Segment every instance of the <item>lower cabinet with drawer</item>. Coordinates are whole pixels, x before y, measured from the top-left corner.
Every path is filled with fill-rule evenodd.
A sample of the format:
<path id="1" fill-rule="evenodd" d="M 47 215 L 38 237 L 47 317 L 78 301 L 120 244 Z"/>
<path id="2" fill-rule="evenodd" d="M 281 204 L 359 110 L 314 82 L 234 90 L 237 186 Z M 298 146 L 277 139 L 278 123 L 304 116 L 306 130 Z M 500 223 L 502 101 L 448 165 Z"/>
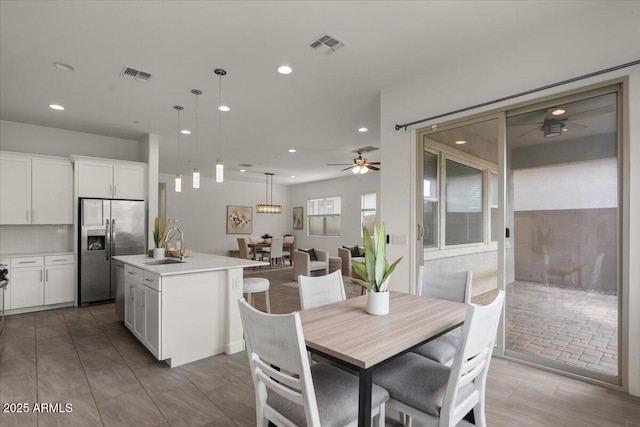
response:
<path id="1" fill-rule="evenodd" d="M 160 325 L 161 307 L 161 301 L 159 289 L 159 276 L 158 276 L 125 263 L 125 325 L 145 346 L 150 352 L 160 360 L 162 360 L 160 347 L 161 337 Z"/>
<path id="2" fill-rule="evenodd" d="M 74 281 L 75 263 L 73 254 L 19 257 L 12 257 L 10 263 L 10 294 L 6 309 L 18 309 L 73 302 L 74 298 Z"/>

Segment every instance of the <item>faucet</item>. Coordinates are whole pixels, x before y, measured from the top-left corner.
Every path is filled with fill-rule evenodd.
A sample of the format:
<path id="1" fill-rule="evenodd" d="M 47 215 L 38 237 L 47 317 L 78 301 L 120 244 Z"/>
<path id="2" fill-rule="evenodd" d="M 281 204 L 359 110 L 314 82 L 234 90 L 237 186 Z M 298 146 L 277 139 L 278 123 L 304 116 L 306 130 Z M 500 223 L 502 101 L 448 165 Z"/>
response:
<path id="1" fill-rule="evenodd" d="M 185 250 L 184 241 L 184 237 L 183 232 L 180 228 L 176 227 L 173 227 L 168 230 L 166 235 L 166 239 L 169 240 L 169 236 L 171 232 L 176 231 L 180 233 L 180 260 L 182 261 L 184 257 Z"/>

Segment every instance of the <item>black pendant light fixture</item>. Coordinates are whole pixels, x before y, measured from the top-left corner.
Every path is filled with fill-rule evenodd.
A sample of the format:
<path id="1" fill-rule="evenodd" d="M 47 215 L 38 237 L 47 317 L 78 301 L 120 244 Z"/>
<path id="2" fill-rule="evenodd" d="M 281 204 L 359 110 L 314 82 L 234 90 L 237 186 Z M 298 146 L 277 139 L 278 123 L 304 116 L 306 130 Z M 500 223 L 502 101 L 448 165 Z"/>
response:
<path id="1" fill-rule="evenodd" d="M 226 112 L 230 110 L 230 108 L 222 103 L 222 76 L 224 76 L 228 73 L 223 69 L 217 67 L 214 71 L 215 74 L 219 76 L 219 104 L 218 109 L 219 123 L 218 130 L 219 134 L 218 143 L 218 149 L 219 155 L 216 161 L 216 182 L 220 183 L 224 181 L 224 167 L 223 162 L 220 155 L 222 142 L 221 139 L 221 134 L 222 122 L 221 113 Z"/>

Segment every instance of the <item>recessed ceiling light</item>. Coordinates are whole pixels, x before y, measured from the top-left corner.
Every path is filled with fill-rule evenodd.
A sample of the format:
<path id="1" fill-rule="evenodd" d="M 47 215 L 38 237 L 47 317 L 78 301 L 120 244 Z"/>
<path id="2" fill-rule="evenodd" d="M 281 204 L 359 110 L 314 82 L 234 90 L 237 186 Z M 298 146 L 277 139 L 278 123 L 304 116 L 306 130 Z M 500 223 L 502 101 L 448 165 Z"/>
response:
<path id="1" fill-rule="evenodd" d="M 295 178 L 295 175 L 291 175 L 290 178 Z"/>
<path id="2" fill-rule="evenodd" d="M 360 132 L 367 132 L 368 130 L 368 128 L 364 127 L 362 127 L 357 130 Z"/>
<path id="3" fill-rule="evenodd" d="M 290 153 L 295 153 L 296 151 L 296 149 L 292 148 L 287 151 Z"/>
<path id="4" fill-rule="evenodd" d="M 183 129 L 182 131 L 181 129 L 181 133 L 186 135 L 190 135 L 191 133 L 191 131 L 187 129 Z"/>
<path id="5" fill-rule="evenodd" d="M 244 173 L 245 171 L 246 173 L 246 169 L 240 169 L 239 171 Z"/>
<path id="6" fill-rule="evenodd" d="M 60 105 L 56 104 L 50 104 L 49 107 L 54 110 L 60 111 L 64 110 L 64 107 Z"/>
<path id="7" fill-rule="evenodd" d="M 552 115 L 558 116 L 564 114 L 566 111 L 563 109 L 559 108 L 552 111 Z"/>
<path id="8" fill-rule="evenodd" d="M 225 105 L 221 105 L 217 108 L 221 111 L 226 112 L 230 111 L 230 107 L 229 107 Z"/>
<path id="9" fill-rule="evenodd" d="M 565 132 L 569 130 L 565 127 L 566 128 L 563 128 L 564 133 Z"/>
<path id="10" fill-rule="evenodd" d="M 75 68 L 72 66 L 64 63 L 58 62 L 54 62 L 53 66 L 60 70 L 65 71 L 71 71 L 69 72 L 75 71 Z"/>
<path id="11" fill-rule="evenodd" d="M 454 144 L 461 145 L 466 144 L 467 141 L 463 140 L 459 140 L 454 142 L 456 143 Z"/>
<path id="12" fill-rule="evenodd" d="M 278 66 L 277 71 L 281 74 L 282 74 L 286 75 L 291 73 L 292 72 L 292 68 L 291 67 L 286 65 L 283 65 L 279 67 Z"/>

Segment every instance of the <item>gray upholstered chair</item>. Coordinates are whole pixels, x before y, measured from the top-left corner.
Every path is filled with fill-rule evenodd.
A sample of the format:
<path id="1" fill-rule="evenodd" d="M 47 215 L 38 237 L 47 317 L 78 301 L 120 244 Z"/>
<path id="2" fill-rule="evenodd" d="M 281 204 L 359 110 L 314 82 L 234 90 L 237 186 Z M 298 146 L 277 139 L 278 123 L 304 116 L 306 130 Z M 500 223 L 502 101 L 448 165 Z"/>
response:
<path id="1" fill-rule="evenodd" d="M 299 313 L 276 315 L 265 314 L 255 309 L 241 299 L 239 305 L 256 400 L 256 426 L 266 426 L 269 422 L 281 426 L 339 427 L 357 425 L 359 394 L 359 381 L 357 377 L 330 365 L 318 363 L 311 366 L 307 357 L 302 327 Z M 376 417 L 379 426 L 384 426 L 385 403 L 390 395 L 382 388 L 374 385 L 372 392 L 371 416 Z"/>
<path id="2" fill-rule="evenodd" d="M 472 276 L 472 271 L 450 272 L 437 272 L 421 266 L 419 271 L 418 280 L 418 287 L 417 291 L 418 295 L 427 296 L 458 302 L 466 303 L 470 303 L 471 296 Z M 453 334 L 449 333 L 433 340 L 413 350 L 413 352 L 430 359 L 448 366 L 452 365 L 458 344 L 458 338 Z"/>
<path id="3" fill-rule="evenodd" d="M 352 261 L 364 262 L 364 246 L 358 246 L 359 252 L 359 257 L 354 257 L 351 252 L 349 248 L 339 247 L 338 250 L 338 255 L 341 259 L 342 266 L 341 269 L 345 275 L 351 275 L 351 277 L 360 278 L 355 272 L 352 267 Z"/>
<path id="4" fill-rule="evenodd" d="M 315 249 L 317 257 L 317 261 L 311 261 L 309 253 L 298 249 L 294 250 L 292 255 L 293 259 L 293 277 L 296 281 L 300 275 L 305 276 L 311 276 L 311 272 L 315 272 L 325 276 L 329 271 L 329 252 L 323 250 Z"/>
<path id="5" fill-rule="evenodd" d="M 301 306 L 302 310 L 346 300 L 346 295 L 341 271 L 338 270 L 334 272 L 323 276 L 314 277 L 312 276 L 299 276 L 298 279 Z"/>
<path id="6" fill-rule="evenodd" d="M 476 427 L 486 427 L 485 406 L 486 379 L 493 349 L 498 324 L 504 300 L 504 291 L 499 291 L 498 295 L 492 303 L 486 306 L 478 306 L 470 304 L 465 320 L 457 352 L 451 368 L 414 353 L 408 353 L 376 369 L 373 373 L 374 383 L 385 388 L 390 393 L 390 399 L 387 403 L 387 409 L 396 411 L 409 417 L 409 424 L 413 418 L 429 426 L 453 426 L 470 424 L 458 424 L 469 411 L 473 410 Z"/>

